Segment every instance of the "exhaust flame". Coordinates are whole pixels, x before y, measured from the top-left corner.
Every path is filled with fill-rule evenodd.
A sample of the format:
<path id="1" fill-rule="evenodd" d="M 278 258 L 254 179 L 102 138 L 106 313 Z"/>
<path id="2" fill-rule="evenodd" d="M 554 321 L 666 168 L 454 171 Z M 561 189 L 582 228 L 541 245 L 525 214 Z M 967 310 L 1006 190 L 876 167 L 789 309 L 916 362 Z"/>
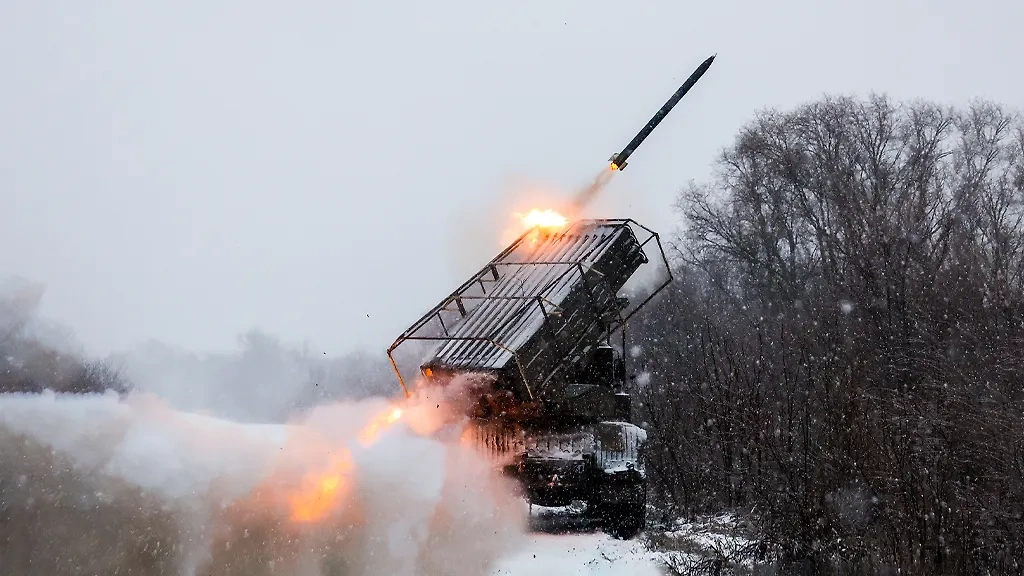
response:
<path id="1" fill-rule="evenodd" d="M 360 433 L 358 438 L 360 442 L 364 447 L 372 444 L 383 430 L 385 430 L 399 420 L 403 414 L 403 409 L 395 407 L 387 412 L 379 415 L 372 420 Z"/>
<path id="2" fill-rule="evenodd" d="M 340 456 L 335 457 L 326 471 L 317 473 L 309 473 L 303 479 L 301 488 L 289 495 L 288 500 L 291 521 L 299 523 L 313 523 L 323 520 L 344 501 L 354 468 L 350 452 L 344 449 Z M 374 443 L 381 433 L 403 417 L 403 410 L 397 406 L 375 416 L 358 434 L 358 441 L 365 448 Z"/>
<path id="3" fill-rule="evenodd" d="M 524 231 L 528 233 L 527 240 L 532 246 L 539 241 L 541 234 L 549 234 L 565 227 L 570 219 L 553 209 L 548 208 L 546 209 L 533 209 L 526 214 L 516 213 L 515 215 L 519 220 Z"/>
<path id="4" fill-rule="evenodd" d="M 529 229 L 538 228 L 546 230 L 556 230 L 565 226 L 569 221 L 567 217 L 551 209 L 534 209 L 524 215 L 518 215 L 525 229 Z"/>
<path id="5" fill-rule="evenodd" d="M 581 217 L 587 209 L 606 187 L 618 169 L 617 165 L 613 163 L 598 173 L 589 185 L 579 190 L 567 204 L 563 201 L 558 203 L 562 206 L 563 212 L 550 208 L 535 208 L 525 213 L 514 212 L 514 216 L 519 220 L 522 230 L 518 233 L 528 232 L 528 241 L 532 244 L 537 244 L 541 234 L 554 232 L 564 228 L 573 220 Z M 514 236 L 510 236 L 506 232 L 503 236 L 503 244 L 508 244 Z"/>
<path id="6" fill-rule="evenodd" d="M 328 472 L 317 474 L 308 474 L 303 480 L 303 488 L 289 497 L 290 518 L 293 522 L 302 523 L 312 523 L 324 519 L 337 505 L 343 499 L 353 467 L 349 456 L 346 451 L 343 456 L 333 462 Z"/>

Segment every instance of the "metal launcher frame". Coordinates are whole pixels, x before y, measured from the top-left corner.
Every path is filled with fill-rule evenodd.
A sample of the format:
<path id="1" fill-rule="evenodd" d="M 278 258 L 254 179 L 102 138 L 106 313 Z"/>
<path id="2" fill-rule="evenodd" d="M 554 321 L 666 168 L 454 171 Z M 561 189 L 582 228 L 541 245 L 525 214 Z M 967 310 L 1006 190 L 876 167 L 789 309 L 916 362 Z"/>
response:
<path id="1" fill-rule="evenodd" d="M 592 346 L 610 340 L 615 331 L 621 331 L 623 358 L 625 363 L 626 322 L 672 281 L 672 272 L 658 234 L 630 219 L 575 220 L 559 231 L 547 231 L 537 227 L 526 232 L 395 340 L 386 352 L 406 396 L 411 394 L 394 354 L 399 347 L 410 341 L 439 343 L 419 368 L 426 378 L 464 372 L 497 374 L 518 398 L 527 401 L 537 400 L 561 371 L 582 358 Z M 667 278 L 635 306 L 617 295 L 644 265 L 656 263 L 658 255 Z"/>

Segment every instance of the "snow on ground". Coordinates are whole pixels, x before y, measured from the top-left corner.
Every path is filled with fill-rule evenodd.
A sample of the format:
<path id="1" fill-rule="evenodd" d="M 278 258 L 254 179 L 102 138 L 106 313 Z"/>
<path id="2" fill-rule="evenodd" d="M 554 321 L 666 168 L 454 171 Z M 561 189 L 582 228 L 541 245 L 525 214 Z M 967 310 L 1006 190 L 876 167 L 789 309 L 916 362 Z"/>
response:
<path id="1" fill-rule="evenodd" d="M 602 533 L 586 516 L 584 503 L 576 502 L 569 506 L 552 508 L 537 506 L 530 507 L 523 503 L 530 519 L 530 531 L 523 546 L 518 552 L 507 554 L 499 560 L 491 576 L 542 576 L 550 574 L 639 576 L 663 574 L 663 564 L 658 554 L 649 550 L 644 536 L 627 541 L 615 539 Z"/>
<path id="2" fill-rule="evenodd" d="M 650 526 L 647 532 L 630 541 L 614 539 L 589 526 L 581 515 L 582 504 L 564 508 L 533 508 L 530 525 L 533 530 L 524 549 L 500 559 L 492 576 L 542 576 L 550 574 L 635 576 L 640 575 L 683 574 L 732 573 L 745 573 L 753 567 L 756 542 L 751 538 L 752 526 L 743 518 L 728 513 L 686 521 L 676 521 L 667 526 Z"/>
<path id="3" fill-rule="evenodd" d="M 646 550 L 640 539 L 626 541 L 614 539 L 601 533 L 583 534 L 531 534 L 525 548 L 517 553 L 501 558 L 491 575 L 496 576 L 601 575 L 630 576 L 656 576 L 664 574 L 654 554 Z"/>
<path id="4" fill-rule="evenodd" d="M 663 533 L 661 537 L 687 540 L 698 548 L 706 550 L 723 550 L 733 548 L 738 548 L 750 545 L 754 542 L 742 535 L 744 528 L 749 529 L 746 521 L 731 514 L 728 513 L 693 521 L 679 521 L 671 529 Z"/>
<path id="5" fill-rule="evenodd" d="M 752 538 L 753 528 L 749 521 L 727 513 L 687 522 L 679 521 L 664 530 L 652 531 L 647 536 L 651 547 L 659 550 L 657 557 L 671 573 L 685 574 L 735 570 L 750 570 L 755 564 L 755 557 L 758 551 L 757 542 Z"/>

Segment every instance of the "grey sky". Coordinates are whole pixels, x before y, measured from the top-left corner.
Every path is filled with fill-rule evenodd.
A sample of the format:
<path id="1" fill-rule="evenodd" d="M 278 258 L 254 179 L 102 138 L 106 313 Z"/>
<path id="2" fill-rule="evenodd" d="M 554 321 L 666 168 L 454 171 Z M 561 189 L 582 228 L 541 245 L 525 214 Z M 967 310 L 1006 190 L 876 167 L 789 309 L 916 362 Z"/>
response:
<path id="1" fill-rule="evenodd" d="M 123 348 L 150 337 L 196 349 L 233 347 L 237 333 L 256 326 L 291 340 L 307 339 L 332 354 L 358 346 L 379 350 L 497 249 L 509 194 L 526 181 L 569 189 L 586 183 L 704 58 L 717 51 L 716 64 L 617 176 L 599 215 L 632 217 L 667 232 L 675 219 L 668 209 L 677 190 L 691 178 L 704 178 L 716 153 L 760 107 L 796 105 L 826 93 L 881 93 L 959 103 L 981 96 L 1023 109 L 1024 2 L 937 1 L 615 2 L 602 0 L 436 1 L 183 2 L 4 0 L 0 5 L 0 270 L 46 283 L 43 312 L 68 325 L 94 353 Z"/>

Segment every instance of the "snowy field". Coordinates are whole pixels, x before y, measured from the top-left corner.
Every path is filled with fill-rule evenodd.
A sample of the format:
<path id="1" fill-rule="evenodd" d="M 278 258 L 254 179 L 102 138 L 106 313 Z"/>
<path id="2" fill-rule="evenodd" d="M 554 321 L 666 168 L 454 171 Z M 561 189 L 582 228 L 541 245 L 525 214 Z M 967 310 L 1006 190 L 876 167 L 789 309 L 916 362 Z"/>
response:
<path id="1" fill-rule="evenodd" d="M 561 575 L 656 576 L 664 573 L 655 555 L 645 549 L 640 540 L 623 541 L 613 539 L 601 533 L 584 534 L 531 534 L 527 545 L 523 550 L 500 559 L 492 575 L 497 576 L 549 576 Z"/>
<path id="2" fill-rule="evenodd" d="M 712 574 L 749 573 L 754 566 L 753 557 L 755 542 L 744 536 L 750 534 L 751 527 L 742 520 L 730 514 L 722 514 L 691 522 L 676 522 L 667 527 L 655 528 L 631 541 L 617 540 L 586 526 L 584 521 L 576 520 L 579 510 L 542 509 L 540 513 L 535 507 L 530 525 L 534 530 L 523 550 L 500 559 L 493 575 L 512 576 L 516 575 L 537 576 L 552 574 L 593 575 L 615 575 Z"/>

